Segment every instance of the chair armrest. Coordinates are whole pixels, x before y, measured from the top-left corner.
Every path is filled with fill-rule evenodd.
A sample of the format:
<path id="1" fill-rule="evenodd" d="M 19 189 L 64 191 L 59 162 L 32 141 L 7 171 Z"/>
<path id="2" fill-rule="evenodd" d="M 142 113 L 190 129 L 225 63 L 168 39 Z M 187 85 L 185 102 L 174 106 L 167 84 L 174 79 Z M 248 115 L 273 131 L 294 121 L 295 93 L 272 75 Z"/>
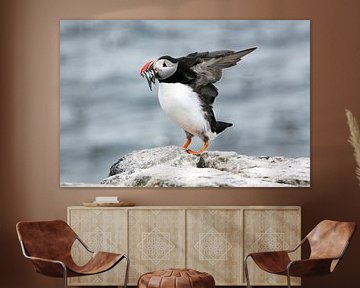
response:
<path id="1" fill-rule="evenodd" d="M 30 256 L 27 252 L 22 241 L 20 241 L 21 249 L 22 247 L 22 252 L 25 258 L 30 259 L 35 269 L 38 273 L 53 277 L 62 277 L 66 276 L 67 272 L 67 269 L 65 264 L 61 261 L 53 259 L 49 259 L 45 258 Z"/>
<path id="2" fill-rule="evenodd" d="M 261 253 L 262 254 L 266 254 L 270 255 L 275 253 L 276 254 L 286 254 L 294 252 L 299 248 L 306 242 L 307 238 L 306 237 L 301 240 L 301 241 L 295 248 L 286 250 L 271 251 L 259 252 L 253 252 L 248 254 L 245 258 L 245 259 L 252 255 L 251 254 Z"/>
<path id="3" fill-rule="evenodd" d="M 289 253 L 290 253 L 294 252 L 299 248 L 306 242 L 307 238 L 306 236 L 305 238 L 303 238 L 299 244 L 294 248 L 289 250 L 284 250 Z"/>
<path id="4" fill-rule="evenodd" d="M 290 276 L 299 276 L 297 277 L 308 276 L 326 274 L 328 274 L 332 272 L 331 266 L 333 261 L 338 261 L 339 258 L 319 258 L 317 259 L 310 259 L 296 260 L 289 263 L 287 267 L 287 270 Z"/>
<path id="5" fill-rule="evenodd" d="M 25 257 L 33 261 L 47 262 L 55 264 L 60 264 L 62 266 L 66 267 L 64 263 L 62 261 L 51 259 L 43 258 L 39 257 L 27 256 Z"/>
<path id="6" fill-rule="evenodd" d="M 87 251 L 91 253 L 96 253 L 90 249 L 79 237 L 80 236 L 76 235 L 76 238 Z"/>
<path id="7" fill-rule="evenodd" d="M 27 258 L 34 262 L 40 262 L 38 263 L 45 262 L 53 264 L 61 265 L 61 267 L 65 270 L 66 270 L 66 266 L 62 261 L 50 259 L 43 258 L 37 257 L 28 256 L 25 258 Z"/>
<path id="8" fill-rule="evenodd" d="M 30 259 L 33 265 L 34 265 L 35 271 L 41 274 L 53 277 L 63 277 L 67 275 L 67 270 L 66 266 L 62 261 L 50 259 L 42 258 L 38 257 L 26 256 L 26 258 Z"/>
<path id="9" fill-rule="evenodd" d="M 264 255 L 266 257 L 271 256 L 288 255 L 288 251 L 286 250 L 281 250 L 277 251 L 271 251 L 257 252 L 253 252 L 248 254 L 247 256 L 255 257 L 259 255 Z"/>
<path id="10" fill-rule="evenodd" d="M 280 273 L 284 273 L 286 270 L 287 265 L 291 262 L 291 259 L 290 259 L 287 251 L 267 251 L 265 252 L 259 252 L 251 253 L 246 257 L 244 261 L 246 262 L 247 258 L 251 257 L 254 261 L 261 269 L 270 273 L 274 273 L 278 274 Z"/>

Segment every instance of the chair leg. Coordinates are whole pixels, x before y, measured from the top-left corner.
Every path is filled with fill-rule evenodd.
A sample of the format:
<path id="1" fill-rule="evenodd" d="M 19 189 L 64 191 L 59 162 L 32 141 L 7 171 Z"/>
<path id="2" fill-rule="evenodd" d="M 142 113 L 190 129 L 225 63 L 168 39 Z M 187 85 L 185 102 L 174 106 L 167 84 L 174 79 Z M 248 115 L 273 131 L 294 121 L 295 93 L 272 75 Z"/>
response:
<path id="1" fill-rule="evenodd" d="M 129 269 L 130 259 L 126 256 L 123 257 L 126 259 L 126 270 L 125 275 L 124 284 L 123 288 L 127 288 L 127 284 L 128 280 Z"/>
<path id="2" fill-rule="evenodd" d="M 247 260 L 250 255 L 247 255 L 244 259 L 244 270 L 245 276 L 247 287 L 247 288 L 251 288 L 249 277 L 248 269 Z"/>
<path id="3" fill-rule="evenodd" d="M 67 269 L 65 265 L 63 264 L 62 263 L 63 270 L 64 268 L 64 274 L 63 272 L 64 278 L 64 287 L 67 288 L 68 287 L 67 282 Z"/>
<path id="4" fill-rule="evenodd" d="M 287 280 L 288 288 L 291 288 L 291 281 L 289 269 L 287 269 Z"/>

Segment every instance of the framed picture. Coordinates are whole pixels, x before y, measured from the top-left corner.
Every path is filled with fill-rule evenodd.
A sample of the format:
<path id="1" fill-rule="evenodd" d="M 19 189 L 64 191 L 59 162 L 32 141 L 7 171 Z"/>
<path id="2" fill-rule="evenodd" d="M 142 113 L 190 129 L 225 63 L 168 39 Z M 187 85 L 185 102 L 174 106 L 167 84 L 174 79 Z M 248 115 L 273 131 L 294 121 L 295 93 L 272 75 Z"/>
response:
<path id="1" fill-rule="evenodd" d="M 310 187 L 310 20 L 60 20 L 60 126 L 60 155 L 61 161 L 60 186 L 83 187 L 99 186 L 110 187 Z"/>

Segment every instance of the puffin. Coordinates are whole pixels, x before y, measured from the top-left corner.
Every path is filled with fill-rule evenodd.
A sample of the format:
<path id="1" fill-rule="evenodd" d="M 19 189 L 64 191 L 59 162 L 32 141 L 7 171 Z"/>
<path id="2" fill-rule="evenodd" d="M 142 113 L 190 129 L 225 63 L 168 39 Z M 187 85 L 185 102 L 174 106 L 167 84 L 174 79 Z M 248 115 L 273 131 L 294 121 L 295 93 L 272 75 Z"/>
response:
<path id="1" fill-rule="evenodd" d="M 225 50 L 209 52 L 195 52 L 183 57 L 176 58 L 169 56 L 162 56 L 155 60 L 149 61 L 142 66 L 140 70 L 140 75 L 146 79 L 151 91 L 157 79 L 159 83 L 158 94 L 158 99 L 161 107 L 169 117 L 185 132 L 186 138 L 185 142 L 182 146 L 189 154 L 198 155 L 204 152 L 209 147 L 209 141 L 214 140 L 217 135 L 234 124 L 216 120 L 213 105 L 215 100 L 218 95 L 218 90 L 213 84 L 220 80 L 222 76 L 223 69 L 234 66 L 246 55 L 254 51 L 258 47 L 254 47 L 239 51 Z M 200 150 L 194 151 L 188 148 L 194 136 L 198 137 L 204 142 Z"/>

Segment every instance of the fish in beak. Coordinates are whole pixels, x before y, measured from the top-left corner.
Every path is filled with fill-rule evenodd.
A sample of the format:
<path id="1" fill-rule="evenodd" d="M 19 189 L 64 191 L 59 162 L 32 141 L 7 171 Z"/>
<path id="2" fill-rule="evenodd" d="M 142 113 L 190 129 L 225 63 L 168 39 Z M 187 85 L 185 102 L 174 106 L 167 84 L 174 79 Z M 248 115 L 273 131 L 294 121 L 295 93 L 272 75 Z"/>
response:
<path id="1" fill-rule="evenodd" d="M 152 90 L 152 85 L 153 83 L 155 87 L 155 81 L 156 77 L 155 76 L 155 72 L 153 68 L 153 63 L 154 65 L 155 60 L 153 60 L 148 62 L 141 68 L 140 73 L 141 76 L 146 78 L 148 84 L 151 92 Z"/>

